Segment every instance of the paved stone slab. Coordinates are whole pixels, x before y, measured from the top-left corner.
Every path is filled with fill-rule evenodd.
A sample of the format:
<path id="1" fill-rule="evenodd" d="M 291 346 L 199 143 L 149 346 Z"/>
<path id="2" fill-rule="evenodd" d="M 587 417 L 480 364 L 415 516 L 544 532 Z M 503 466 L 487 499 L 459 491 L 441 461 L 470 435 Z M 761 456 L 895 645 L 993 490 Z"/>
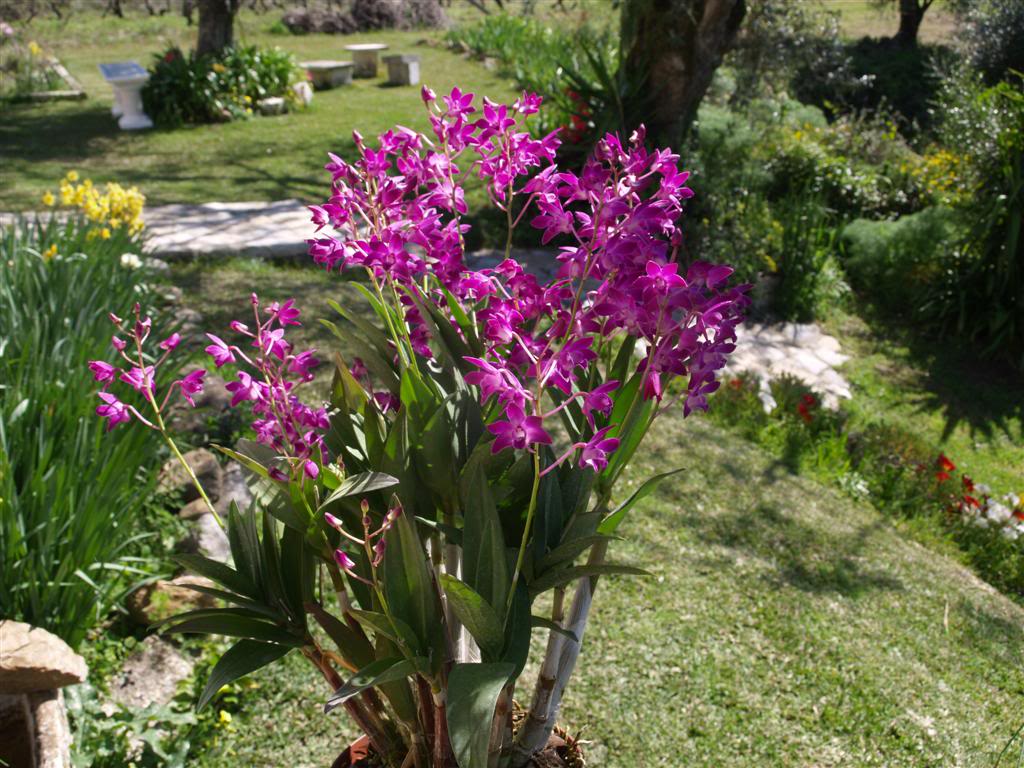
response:
<path id="1" fill-rule="evenodd" d="M 799 379 L 822 395 L 825 407 L 837 408 L 840 400 L 852 397 L 849 382 L 835 369 L 849 358 L 841 352 L 838 340 L 822 332 L 816 324 L 783 323 L 775 324 L 743 323 L 737 331 L 737 349 L 730 358 L 727 369 L 735 373 L 746 372 L 756 374 L 761 382 L 761 398 L 767 408 L 775 407 L 768 384 L 772 380 L 788 374 Z"/>
<path id="2" fill-rule="evenodd" d="M 305 240 L 314 236 L 314 228 L 306 205 L 296 199 L 272 202 L 209 203 L 200 205 L 172 205 L 147 207 L 144 213 L 150 253 L 166 260 L 218 255 L 273 258 L 306 256 Z"/>

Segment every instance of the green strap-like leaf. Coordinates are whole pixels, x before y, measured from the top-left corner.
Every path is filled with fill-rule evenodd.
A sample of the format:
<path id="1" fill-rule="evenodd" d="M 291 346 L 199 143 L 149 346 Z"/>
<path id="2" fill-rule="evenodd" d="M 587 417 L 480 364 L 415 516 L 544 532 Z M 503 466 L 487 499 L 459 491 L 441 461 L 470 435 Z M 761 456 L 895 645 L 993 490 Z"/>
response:
<path id="1" fill-rule="evenodd" d="M 339 688 L 335 692 L 328 700 L 324 706 L 324 712 L 328 713 L 362 691 L 386 683 L 403 679 L 414 673 L 416 667 L 412 661 L 398 657 L 390 657 L 375 661 L 363 668 Z"/>
<path id="2" fill-rule="evenodd" d="M 202 710 L 222 687 L 275 661 L 289 652 L 291 647 L 245 639 L 238 642 L 222 655 L 212 670 L 197 704 L 197 711 Z"/>
<path id="3" fill-rule="evenodd" d="M 345 479 L 343 483 L 324 500 L 320 507 L 325 506 L 339 499 L 358 495 L 362 496 L 372 492 L 392 487 L 399 482 L 397 478 L 382 472 L 365 472 Z"/>
<path id="4" fill-rule="evenodd" d="M 486 768 L 488 760 L 488 743 L 497 700 L 514 669 L 514 665 L 507 663 L 477 663 L 473 664 L 456 664 L 449 673 L 448 681 L 446 714 L 450 740 L 459 768 Z"/>
<path id="5" fill-rule="evenodd" d="M 651 575 L 647 570 L 633 566 L 604 563 L 602 564 L 586 564 L 550 572 L 533 581 L 529 586 L 530 592 L 535 595 L 570 582 L 582 577 L 608 575 Z"/>
<path id="6" fill-rule="evenodd" d="M 536 628 L 541 628 L 561 634 L 575 642 L 579 642 L 578 636 L 573 632 L 559 625 L 547 618 L 541 616 L 533 615 L 531 618 L 531 627 Z"/>
<path id="7" fill-rule="evenodd" d="M 653 476 L 647 480 L 625 501 L 606 517 L 602 521 L 598 528 L 599 533 L 609 535 L 614 533 L 626 514 L 639 502 L 651 494 L 664 479 L 684 470 L 680 468 Z"/>
<path id="8" fill-rule="evenodd" d="M 249 597 L 258 598 L 258 589 L 244 576 L 237 571 L 221 562 L 199 555 L 180 554 L 171 558 L 188 570 L 210 579 L 231 591 Z"/>
<path id="9" fill-rule="evenodd" d="M 448 600 L 458 618 L 478 643 L 486 661 L 497 657 L 501 652 L 503 644 L 503 636 L 502 623 L 495 611 L 481 596 L 468 585 L 450 574 L 441 574 L 440 581 Z"/>

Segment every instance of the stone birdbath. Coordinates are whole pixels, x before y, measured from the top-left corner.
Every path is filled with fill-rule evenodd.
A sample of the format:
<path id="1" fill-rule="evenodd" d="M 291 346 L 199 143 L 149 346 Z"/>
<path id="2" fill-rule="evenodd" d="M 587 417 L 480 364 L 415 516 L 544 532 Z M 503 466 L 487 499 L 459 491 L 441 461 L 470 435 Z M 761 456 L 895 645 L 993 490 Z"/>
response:
<path id="1" fill-rule="evenodd" d="M 346 44 L 345 48 L 352 53 L 355 66 L 355 77 L 364 78 L 372 78 L 377 76 L 378 68 L 378 55 L 389 47 L 385 44 L 377 43 Z"/>
<path id="2" fill-rule="evenodd" d="M 114 105 L 111 111 L 113 116 L 118 118 L 118 125 L 123 130 L 138 130 L 152 128 L 154 123 L 144 112 L 141 94 L 142 88 L 149 79 L 149 73 L 136 61 L 123 61 L 100 64 L 99 68 L 105 80 L 112 86 L 114 94 Z"/>

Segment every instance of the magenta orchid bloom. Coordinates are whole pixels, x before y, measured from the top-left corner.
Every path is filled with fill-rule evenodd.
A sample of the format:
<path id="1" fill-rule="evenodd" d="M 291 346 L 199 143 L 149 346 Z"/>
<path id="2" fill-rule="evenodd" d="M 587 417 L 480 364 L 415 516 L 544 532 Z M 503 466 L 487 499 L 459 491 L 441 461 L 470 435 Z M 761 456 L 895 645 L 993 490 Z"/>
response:
<path id="1" fill-rule="evenodd" d="M 543 428 L 541 417 L 534 415 L 526 416 L 522 408 L 516 405 L 511 405 L 505 410 L 506 419 L 492 423 L 486 428 L 497 437 L 492 446 L 492 452 L 497 453 L 506 448 L 510 447 L 521 450 L 534 445 L 551 443 L 552 439 Z"/>

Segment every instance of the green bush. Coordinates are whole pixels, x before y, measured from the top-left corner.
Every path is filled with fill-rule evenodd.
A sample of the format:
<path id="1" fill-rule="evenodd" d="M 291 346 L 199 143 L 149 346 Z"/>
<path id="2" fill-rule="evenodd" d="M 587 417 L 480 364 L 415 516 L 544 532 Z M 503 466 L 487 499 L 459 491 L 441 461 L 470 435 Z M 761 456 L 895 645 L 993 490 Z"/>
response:
<path id="1" fill-rule="evenodd" d="M 188 123 L 220 122 L 245 118 L 253 114 L 260 100 L 269 97 L 285 97 L 293 107 L 296 103 L 291 86 L 299 75 L 293 56 L 277 48 L 265 49 L 249 46 L 228 49 L 219 55 L 198 57 L 191 50 L 187 55 L 175 46 L 154 57 L 149 79 L 142 93 L 145 110 L 159 125 L 172 126 Z"/>
<path id="2" fill-rule="evenodd" d="M 901 315 L 922 311 L 923 302 L 938 290 L 950 261 L 955 242 L 956 229 L 954 212 L 948 208 L 936 206 L 893 220 L 879 220 L 856 219 L 843 228 L 840 241 L 843 258 L 842 263 L 852 286 L 880 308 Z"/>
<path id="3" fill-rule="evenodd" d="M 941 107 L 943 122 L 941 131 L 946 144 L 957 148 L 964 158 L 961 183 L 968 193 L 959 197 L 955 208 L 963 219 L 964 232 L 955 263 L 949 272 L 949 282 L 934 304 L 937 317 L 946 331 L 954 331 L 979 344 L 984 353 L 999 356 L 1024 369 L 1024 185 L 1024 78 L 1019 77 L 987 89 L 977 76 L 966 76 L 950 81 L 944 92 Z"/>
<path id="4" fill-rule="evenodd" d="M 159 447 L 157 436 L 138 424 L 129 425 L 115 440 L 103 439 L 103 422 L 93 413 L 98 402 L 87 362 L 108 355 L 112 328 L 107 311 L 148 301 L 145 269 L 122 265 L 122 253 L 138 250 L 139 242 L 120 227 L 107 238 L 90 237 L 91 224 L 73 217 L 65 223 L 21 223 L 0 229 L 0 538 L 0 615 L 48 628 L 75 647 L 89 628 L 106 614 L 124 591 L 146 574 L 146 563 L 137 559 L 143 501 L 150 495 Z"/>

